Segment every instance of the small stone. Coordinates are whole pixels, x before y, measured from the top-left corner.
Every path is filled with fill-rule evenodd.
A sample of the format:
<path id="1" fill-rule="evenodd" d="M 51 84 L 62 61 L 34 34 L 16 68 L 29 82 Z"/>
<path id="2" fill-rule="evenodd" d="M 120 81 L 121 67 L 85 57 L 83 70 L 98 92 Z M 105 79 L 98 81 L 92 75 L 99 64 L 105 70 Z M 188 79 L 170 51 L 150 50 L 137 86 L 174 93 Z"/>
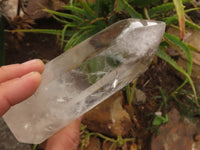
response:
<path id="1" fill-rule="evenodd" d="M 135 98 L 133 100 L 133 104 L 144 104 L 146 101 L 146 97 L 145 93 L 141 90 L 136 88 L 135 91 Z"/>
<path id="2" fill-rule="evenodd" d="M 196 134 L 194 137 L 194 139 L 196 142 L 200 142 L 200 134 Z"/>
<path id="3" fill-rule="evenodd" d="M 162 112 L 155 112 L 155 115 L 158 116 L 162 116 Z"/>
<path id="4" fill-rule="evenodd" d="M 26 6 L 24 8 L 25 13 L 24 16 L 29 18 L 34 19 L 49 18 L 51 15 L 43 10 L 43 7 L 44 7 L 48 9 L 57 11 L 59 10 L 63 10 L 62 6 L 66 5 L 69 1 L 70 0 L 64 0 L 66 1 L 60 0 L 26 0 L 27 2 Z M 43 6 L 42 8 L 41 5 Z"/>
<path id="5" fill-rule="evenodd" d="M 86 126 L 87 124 L 87 128 L 93 131 L 101 133 L 107 135 L 107 136 L 116 137 L 119 135 L 126 136 L 124 135 L 128 135 L 132 127 L 132 123 L 129 115 L 126 111 L 126 110 L 122 108 L 122 102 L 124 99 L 122 92 L 120 91 L 115 94 L 97 106 L 85 114 L 82 121 Z"/>
<path id="6" fill-rule="evenodd" d="M 0 118 L 0 150 L 32 150 L 32 146 L 29 144 L 25 144 L 19 143 L 10 131 L 6 124 L 2 118 Z"/>

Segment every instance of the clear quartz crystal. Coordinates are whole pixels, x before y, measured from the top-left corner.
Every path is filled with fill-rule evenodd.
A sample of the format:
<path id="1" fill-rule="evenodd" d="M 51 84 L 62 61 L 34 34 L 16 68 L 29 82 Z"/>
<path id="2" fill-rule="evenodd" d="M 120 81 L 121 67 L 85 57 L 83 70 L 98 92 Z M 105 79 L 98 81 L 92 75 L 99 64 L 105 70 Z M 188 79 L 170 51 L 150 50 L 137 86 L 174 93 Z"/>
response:
<path id="1" fill-rule="evenodd" d="M 51 136 L 71 122 L 122 88 L 145 71 L 151 62 L 156 52 L 165 30 L 165 23 L 156 21 L 151 21 L 135 19 L 127 19 L 118 22 L 105 29 L 62 54 L 46 64 L 44 73 L 42 74 L 43 80 L 40 86 L 33 96 L 32 96 L 25 101 L 12 107 L 3 117 L 5 121 L 13 133 L 20 142 L 37 144 L 42 142 Z"/>

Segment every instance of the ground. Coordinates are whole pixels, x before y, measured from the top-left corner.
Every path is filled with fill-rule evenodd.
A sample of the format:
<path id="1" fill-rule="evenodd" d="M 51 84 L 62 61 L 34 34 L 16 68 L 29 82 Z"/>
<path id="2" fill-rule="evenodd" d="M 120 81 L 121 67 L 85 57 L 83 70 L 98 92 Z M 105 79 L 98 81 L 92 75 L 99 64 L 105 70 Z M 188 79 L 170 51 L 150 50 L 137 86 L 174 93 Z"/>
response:
<path id="1" fill-rule="evenodd" d="M 155 112 L 159 109 L 159 104 L 161 103 L 161 99 L 151 99 L 154 97 L 160 95 L 159 87 L 163 88 L 164 93 L 172 89 L 176 89 L 183 81 L 175 74 L 175 70 L 162 60 L 155 58 L 149 68 L 138 80 L 137 84 L 137 88 L 143 91 L 147 97 L 146 103 L 132 106 L 134 107 L 135 120 L 133 120 L 133 125 L 132 129 L 137 137 L 136 144 L 141 145 L 143 150 L 148 150 L 151 144 L 152 132 L 145 132 L 148 127 L 149 127 L 153 117 L 148 115 Z M 25 34 L 22 40 L 18 40 L 15 35 L 10 33 L 6 33 L 6 64 L 21 63 L 28 60 L 35 58 L 39 58 L 46 62 L 52 59 L 57 56 L 63 52 L 60 47 L 59 42 L 56 36 L 52 35 L 38 34 Z M 0 145 L 0 150 L 12 150 L 14 149 L 29 150 L 31 146 L 26 144 L 19 145 L 19 143 L 12 138 L 7 137 L 13 137 L 9 130 L 7 128 L 1 119 L 0 124 L 0 137 Z M 50 19 L 48 20 L 39 20 L 34 27 L 47 28 L 58 28 L 62 27 Z M 128 112 L 130 111 L 127 107 L 126 97 L 124 96 L 124 100 L 122 104 L 123 108 Z M 122 90 L 123 96 L 124 95 L 124 90 Z M 1 143 L 8 143 L 6 144 L 2 144 Z M 139 127 L 136 125 L 138 123 Z"/>

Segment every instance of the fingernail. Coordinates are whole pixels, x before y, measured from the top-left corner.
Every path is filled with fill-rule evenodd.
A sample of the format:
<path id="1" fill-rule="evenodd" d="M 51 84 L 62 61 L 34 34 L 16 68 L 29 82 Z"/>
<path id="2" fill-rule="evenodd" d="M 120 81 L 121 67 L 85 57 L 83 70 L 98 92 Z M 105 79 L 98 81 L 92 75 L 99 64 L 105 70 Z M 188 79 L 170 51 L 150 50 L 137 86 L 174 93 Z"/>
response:
<path id="1" fill-rule="evenodd" d="M 43 62 L 39 59 L 34 59 L 27 61 L 21 64 L 25 65 L 29 65 L 37 63 L 41 63 Z"/>
<path id="2" fill-rule="evenodd" d="M 34 59 L 32 60 L 27 61 L 21 64 L 25 65 L 28 65 L 36 62 L 36 59 Z"/>
<path id="3" fill-rule="evenodd" d="M 38 74 L 38 72 L 31 72 L 21 77 L 22 79 L 27 78 L 35 74 Z"/>

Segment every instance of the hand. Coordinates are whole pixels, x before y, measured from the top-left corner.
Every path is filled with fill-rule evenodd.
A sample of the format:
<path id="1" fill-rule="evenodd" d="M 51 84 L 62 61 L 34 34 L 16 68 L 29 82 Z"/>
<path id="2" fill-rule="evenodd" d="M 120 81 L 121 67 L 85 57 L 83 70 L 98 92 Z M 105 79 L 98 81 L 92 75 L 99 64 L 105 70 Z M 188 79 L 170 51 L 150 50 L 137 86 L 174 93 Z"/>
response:
<path id="1" fill-rule="evenodd" d="M 1 67 L 0 70 L 0 116 L 1 116 L 12 106 L 24 100 L 32 95 L 35 91 L 39 85 L 41 81 L 41 77 L 40 73 L 43 71 L 44 67 L 43 61 L 35 59 L 37 60 L 32 60 L 24 63 L 22 64 L 15 64 Z"/>
<path id="2" fill-rule="evenodd" d="M 24 63 L 22 64 L 15 64 L 1 67 L 0 70 L 0 117 L 12 106 L 16 104 L 21 102 L 29 97 L 35 92 L 39 85 L 41 81 L 41 74 L 44 69 L 44 65 L 42 61 L 38 59 L 36 59 Z M 77 148 L 79 141 L 80 120 L 78 119 L 77 119 L 69 125 L 64 128 L 49 139 L 46 144 L 46 150 L 64 150 L 68 149 L 73 150 L 77 149 Z"/>

